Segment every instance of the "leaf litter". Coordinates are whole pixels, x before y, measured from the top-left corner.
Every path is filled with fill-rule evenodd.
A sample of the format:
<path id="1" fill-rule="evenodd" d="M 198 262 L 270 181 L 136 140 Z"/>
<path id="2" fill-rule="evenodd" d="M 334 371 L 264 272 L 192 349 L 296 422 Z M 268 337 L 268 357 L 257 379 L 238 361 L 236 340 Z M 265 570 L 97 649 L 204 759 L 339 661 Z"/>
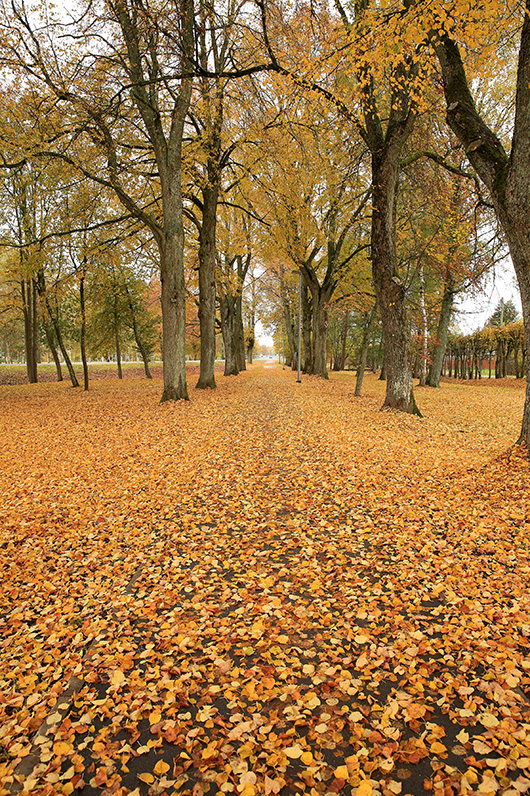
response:
<path id="1" fill-rule="evenodd" d="M 530 790 L 530 645 L 529 467 L 520 449 L 505 453 L 515 436 L 522 405 L 521 391 L 455 385 L 420 393 L 425 420 L 379 410 L 382 387 L 371 378 L 366 396 L 354 400 L 350 374 L 295 384 L 291 373 L 256 368 L 235 380 L 223 379 L 217 393 L 195 392 L 191 403 L 158 406 L 159 384 L 101 382 L 86 396 L 57 385 L 9 388 L 2 391 L 2 526 L 0 795 L 16 792 L 43 794 L 254 794 L 483 794 L 519 795 Z M 74 682 L 73 695 L 61 705 L 61 693 Z"/>

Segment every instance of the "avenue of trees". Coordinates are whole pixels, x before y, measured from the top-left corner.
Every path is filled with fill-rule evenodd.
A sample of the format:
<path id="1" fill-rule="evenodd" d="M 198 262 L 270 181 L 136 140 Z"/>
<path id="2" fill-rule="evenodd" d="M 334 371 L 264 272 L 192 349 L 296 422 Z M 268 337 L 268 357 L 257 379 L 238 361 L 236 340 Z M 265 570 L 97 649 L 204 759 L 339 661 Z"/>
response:
<path id="1" fill-rule="evenodd" d="M 61 9 L 14 0 L 1 7 L 0 236 L 0 317 L 2 355 L 12 357 L 23 338 L 29 381 L 36 381 L 38 351 L 47 348 L 61 378 L 64 366 L 74 385 L 78 382 L 68 351 L 79 350 L 86 388 L 89 357 L 113 355 L 119 366 L 125 346 L 139 354 L 149 377 L 149 358 L 158 350 L 163 360 L 163 400 L 187 399 L 186 356 L 200 357 L 199 388 L 215 388 L 214 359 L 222 353 L 226 375 L 236 375 L 252 357 L 257 319 L 270 328 L 289 365 L 326 379 L 329 367 L 357 366 L 357 395 L 366 366 L 380 366 L 386 379 L 385 407 L 419 414 L 412 382 L 438 387 L 441 375 L 482 374 L 484 358 L 494 362 L 499 376 L 511 355 L 517 377 L 526 377 L 528 386 L 519 442 L 530 443 L 530 225 L 530 0 L 502 4 L 398 0 L 295 4 L 266 0 L 243 4 L 210 0 L 102 0 Z M 513 260 L 522 302 L 522 321 L 493 325 L 464 339 L 451 330 L 455 298 L 480 287 L 487 272 L 508 252 Z M 303 345 L 298 351 L 298 318 Z"/>

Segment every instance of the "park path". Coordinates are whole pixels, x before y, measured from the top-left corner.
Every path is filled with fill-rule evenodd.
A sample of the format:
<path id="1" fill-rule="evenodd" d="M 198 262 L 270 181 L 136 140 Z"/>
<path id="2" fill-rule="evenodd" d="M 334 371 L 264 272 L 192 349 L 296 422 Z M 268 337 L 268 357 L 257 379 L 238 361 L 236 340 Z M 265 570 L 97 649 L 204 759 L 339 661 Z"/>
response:
<path id="1" fill-rule="evenodd" d="M 190 405 L 157 406 L 155 385 L 101 386 L 89 396 L 24 390 L 8 408 L 18 415 L 16 429 L 2 439 L 12 489 L 5 507 L 4 564 L 10 599 L 4 600 L 5 744 L 14 763 L 30 759 L 28 740 L 45 717 L 52 718 L 37 744 L 39 761 L 21 784 L 5 773 L 9 789 L 34 785 L 36 792 L 141 793 L 300 793 L 419 794 L 429 787 L 482 792 L 526 792 L 528 706 L 523 693 L 528 685 L 528 536 L 517 488 L 528 494 L 528 469 L 518 461 L 493 460 L 513 432 L 504 415 L 517 397 L 488 398 L 497 425 L 485 426 L 481 412 L 463 413 L 459 396 L 436 394 L 426 420 L 379 412 L 378 386 L 357 402 L 347 375 L 328 383 L 312 378 L 297 386 L 291 373 L 277 367 L 257 369 L 222 383 L 217 393 L 195 393 Z M 67 716 L 52 705 L 73 675 L 81 680 Z M 471 423 L 483 428 L 479 443 L 461 430 Z"/>

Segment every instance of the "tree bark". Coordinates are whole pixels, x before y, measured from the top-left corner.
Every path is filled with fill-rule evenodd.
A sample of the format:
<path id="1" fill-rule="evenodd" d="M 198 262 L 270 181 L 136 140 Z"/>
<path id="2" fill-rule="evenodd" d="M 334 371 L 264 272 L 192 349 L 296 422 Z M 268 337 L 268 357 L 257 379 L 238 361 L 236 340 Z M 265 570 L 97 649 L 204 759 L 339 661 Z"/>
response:
<path id="1" fill-rule="evenodd" d="M 425 278 L 424 269 L 422 264 L 419 271 L 420 281 L 420 311 L 421 321 L 420 330 L 421 344 L 419 368 L 419 386 L 423 387 L 426 385 L 427 375 L 428 338 L 428 330 L 425 291 Z"/>
<path id="2" fill-rule="evenodd" d="M 161 402 L 172 400 L 188 400 L 185 365 L 185 337 L 186 327 L 185 286 L 183 260 L 184 233 L 182 219 L 182 213 L 177 211 L 160 247 L 161 261 L 161 296 L 162 318 L 162 350 L 164 387 Z M 180 180 L 178 188 L 180 195 Z"/>
<path id="3" fill-rule="evenodd" d="M 238 375 L 239 370 L 237 366 L 236 343 L 236 323 L 235 300 L 235 296 L 219 296 L 221 328 L 224 348 L 225 360 L 224 376 Z"/>
<path id="4" fill-rule="evenodd" d="M 302 322 L 303 372 L 307 374 L 311 374 L 315 372 L 314 367 L 314 357 L 315 333 L 314 324 L 315 324 L 313 312 L 314 308 L 312 297 L 304 279 L 302 285 Z"/>
<path id="5" fill-rule="evenodd" d="M 37 340 L 35 284 L 33 278 L 22 279 L 20 283 L 21 290 L 24 325 L 25 355 L 26 363 L 26 370 L 29 383 L 35 383 L 38 381 L 37 372 Z"/>
<path id="6" fill-rule="evenodd" d="M 312 373 L 325 379 L 329 378 L 327 367 L 327 344 L 328 316 L 326 296 L 320 288 L 312 291 L 312 317 L 313 323 L 312 327 L 313 341 Z"/>
<path id="7" fill-rule="evenodd" d="M 116 358 L 118 374 L 118 378 L 121 380 L 123 376 L 121 358 L 121 347 L 119 331 L 119 321 L 117 307 L 117 296 L 114 296 L 114 328 L 115 344 Z"/>
<path id="8" fill-rule="evenodd" d="M 410 343 L 405 308 L 405 286 L 397 271 L 394 237 L 400 145 L 386 146 L 382 151 L 372 155 L 372 177 L 373 181 L 371 249 L 373 274 L 382 324 L 385 349 L 386 394 L 383 407 L 421 415 L 414 399 L 410 355 Z"/>
<path id="9" fill-rule="evenodd" d="M 239 372 L 246 370 L 246 357 L 244 331 L 243 314 L 243 307 L 242 294 L 238 293 L 235 300 L 235 341 L 234 339 L 237 367 Z"/>
<path id="10" fill-rule="evenodd" d="M 79 287 L 81 318 L 80 343 L 83 371 L 84 391 L 88 391 L 89 387 L 89 379 L 88 366 L 86 352 L 86 308 L 84 287 L 85 283 L 85 276 L 83 272 L 80 277 Z"/>
<path id="11" fill-rule="evenodd" d="M 200 373 L 196 387 L 200 389 L 212 389 L 216 387 L 214 371 L 215 363 L 215 334 L 216 300 L 215 268 L 216 262 L 216 226 L 218 195 L 218 183 L 216 179 L 210 184 L 210 178 L 208 184 L 202 191 L 202 220 L 199 237 L 199 306 L 198 311 L 200 330 Z M 207 174 L 209 179 L 211 174 L 217 175 L 217 169 L 211 164 Z"/>

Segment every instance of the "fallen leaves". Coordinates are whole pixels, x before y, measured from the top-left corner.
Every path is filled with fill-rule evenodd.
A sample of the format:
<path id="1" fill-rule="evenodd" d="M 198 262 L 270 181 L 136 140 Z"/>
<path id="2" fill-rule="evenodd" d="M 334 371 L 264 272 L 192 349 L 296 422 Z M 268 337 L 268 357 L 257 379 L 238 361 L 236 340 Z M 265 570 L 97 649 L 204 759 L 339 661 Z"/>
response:
<path id="1" fill-rule="evenodd" d="M 434 792 L 523 793 L 530 789 L 530 715 L 525 695 L 530 687 L 530 552 L 527 515 L 528 463 L 516 456 L 495 459 L 515 435 L 520 394 L 457 386 L 424 393 L 425 420 L 381 412 L 376 394 L 353 401 L 351 377 L 342 374 L 329 384 L 309 379 L 296 394 L 287 374 L 254 372 L 223 383 L 218 394 L 197 394 L 190 404 L 158 406 L 159 384 L 98 382 L 87 396 L 49 384 L 2 393 L 2 505 L 1 684 L 1 783 L 10 787 L 26 760 L 36 757 L 26 778 L 36 792 L 71 794 L 88 785 L 112 793 L 124 788 L 137 796 L 179 792 L 204 796 L 207 784 L 224 794 L 349 793 L 365 796 L 411 794 L 413 772 Z M 75 676 L 82 680 L 68 710 L 57 705 L 58 697 Z"/>

